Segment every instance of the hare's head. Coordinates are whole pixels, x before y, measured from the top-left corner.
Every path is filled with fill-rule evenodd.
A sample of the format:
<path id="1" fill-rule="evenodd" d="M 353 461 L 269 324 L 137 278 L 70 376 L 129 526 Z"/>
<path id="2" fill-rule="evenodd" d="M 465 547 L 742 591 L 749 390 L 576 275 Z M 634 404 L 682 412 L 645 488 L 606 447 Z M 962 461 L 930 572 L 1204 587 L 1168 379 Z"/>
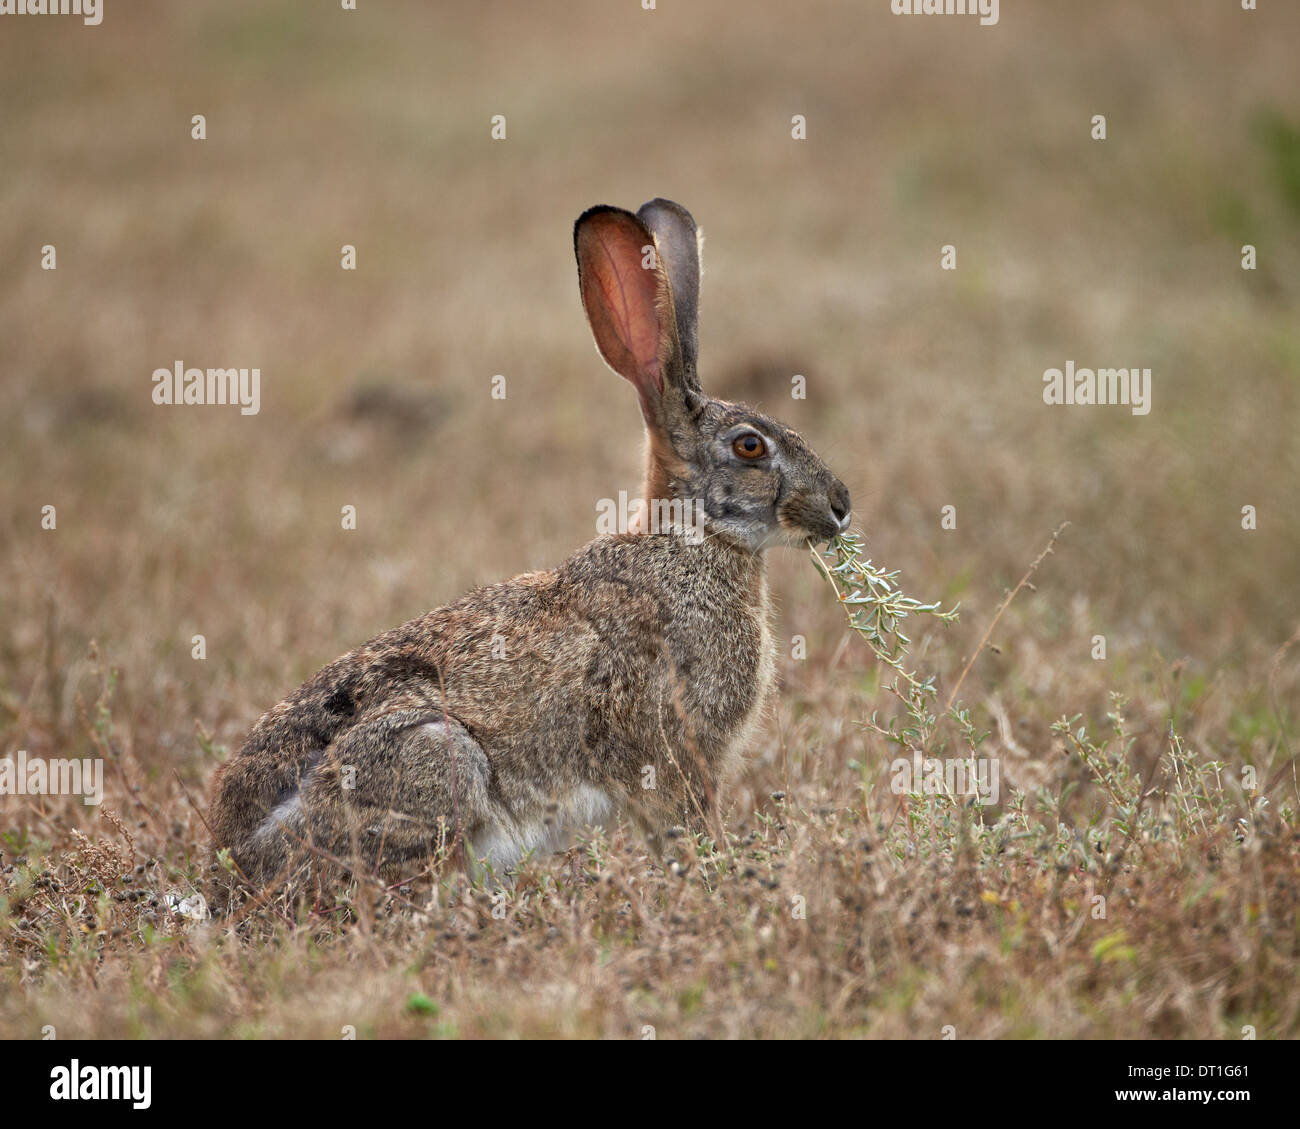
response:
<path id="1" fill-rule="evenodd" d="M 656 198 L 634 214 L 604 205 L 587 210 L 574 225 L 581 296 L 598 349 L 609 366 L 635 386 L 648 436 L 647 501 L 681 499 L 703 506 L 706 532 L 731 539 L 754 552 L 780 542 L 797 545 L 825 540 L 849 528 L 851 499 L 845 486 L 791 428 L 746 406 L 709 397 L 702 391 L 697 372 L 700 269 L 699 237 L 691 214 L 671 201 Z"/>

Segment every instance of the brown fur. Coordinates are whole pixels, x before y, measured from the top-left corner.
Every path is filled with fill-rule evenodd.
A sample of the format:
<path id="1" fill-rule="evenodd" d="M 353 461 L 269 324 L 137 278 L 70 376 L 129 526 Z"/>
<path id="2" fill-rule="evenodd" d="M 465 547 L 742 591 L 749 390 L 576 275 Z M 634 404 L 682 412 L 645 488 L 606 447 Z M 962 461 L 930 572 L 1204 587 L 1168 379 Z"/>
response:
<path id="1" fill-rule="evenodd" d="M 554 571 L 531 573 L 482 589 L 375 638 L 332 663 L 258 720 L 243 747 L 214 777 L 211 821 L 215 845 L 228 847 L 240 872 L 256 884 L 293 876 L 304 863 L 336 859 L 388 867 L 463 844 L 521 844 L 536 843 L 549 821 L 577 822 L 594 795 L 629 813 L 652 834 L 677 823 L 698 832 L 716 830 L 719 791 L 771 688 L 774 669 L 763 551 L 770 543 L 830 537 L 847 523 L 848 493 L 793 431 L 742 406 L 706 398 L 695 375 L 694 296 L 698 291 L 697 244 L 693 220 L 678 206 L 657 200 L 639 215 L 605 207 L 586 212 L 575 228 L 582 296 L 602 355 L 638 388 L 649 439 L 645 499 L 701 499 L 707 516 L 703 541 L 654 530 L 598 537 Z M 755 430 L 770 440 L 771 457 L 749 466 L 732 450 L 734 430 Z M 661 250 L 651 288 L 627 271 L 646 242 Z M 673 305 L 674 275 L 691 301 Z"/>

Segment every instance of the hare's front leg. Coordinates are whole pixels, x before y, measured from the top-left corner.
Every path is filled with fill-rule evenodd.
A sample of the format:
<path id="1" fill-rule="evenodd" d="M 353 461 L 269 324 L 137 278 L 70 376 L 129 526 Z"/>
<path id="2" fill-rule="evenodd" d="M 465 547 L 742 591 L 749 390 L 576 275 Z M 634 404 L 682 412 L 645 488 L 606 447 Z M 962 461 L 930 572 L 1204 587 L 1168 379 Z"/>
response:
<path id="1" fill-rule="evenodd" d="M 642 779 L 654 781 L 654 787 L 646 787 L 629 794 L 628 811 L 649 838 L 652 855 L 661 860 L 676 854 L 673 842 L 683 835 L 719 841 L 720 832 L 718 793 L 719 781 L 691 756 L 664 757 L 653 773 L 645 772 Z"/>

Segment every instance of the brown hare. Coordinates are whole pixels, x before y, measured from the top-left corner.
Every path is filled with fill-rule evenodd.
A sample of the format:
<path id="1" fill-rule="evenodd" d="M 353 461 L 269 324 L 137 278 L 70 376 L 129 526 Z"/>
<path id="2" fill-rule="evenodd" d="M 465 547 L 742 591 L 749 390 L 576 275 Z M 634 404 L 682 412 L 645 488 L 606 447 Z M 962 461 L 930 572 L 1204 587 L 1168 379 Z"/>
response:
<path id="1" fill-rule="evenodd" d="M 562 849 L 574 830 L 626 813 L 654 836 L 672 826 L 714 831 L 720 786 L 745 749 L 773 680 L 773 646 L 763 552 L 771 545 L 827 540 L 849 526 L 849 491 L 791 429 L 749 408 L 708 397 L 697 379 L 699 239 L 691 214 L 675 203 L 657 198 L 635 213 L 603 205 L 584 212 L 574 227 L 580 293 L 599 353 L 637 392 L 648 438 L 643 516 L 684 502 L 696 516 L 693 525 L 600 535 L 553 571 L 529 573 L 476 591 L 375 638 L 333 662 L 258 720 L 241 750 L 215 773 L 210 821 L 215 847 L 227 847 L 240 875 L 257 884 L 289 880 L 311 859 L 392 869 L 444 849 L 487 862 L 499 876 L 530 851 Z"/>

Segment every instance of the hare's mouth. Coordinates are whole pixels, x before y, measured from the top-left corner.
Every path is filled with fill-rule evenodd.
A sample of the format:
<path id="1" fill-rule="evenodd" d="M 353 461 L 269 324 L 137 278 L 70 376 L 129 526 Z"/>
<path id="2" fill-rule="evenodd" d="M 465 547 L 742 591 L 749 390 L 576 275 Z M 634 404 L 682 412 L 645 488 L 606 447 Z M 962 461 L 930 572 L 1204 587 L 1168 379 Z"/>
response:
<path id="1" fill-rule="evenodd" d="M 778 523 L 782 531 L 795 547 L 801 547 L 809 540 L 814 542 L 829 541 L 847 530 L 852 515 L 847 513 L 842 518 L 832 513 L 828 505 L 824 511 L 806 502 L 789 503 L 778 511 Z"/>

